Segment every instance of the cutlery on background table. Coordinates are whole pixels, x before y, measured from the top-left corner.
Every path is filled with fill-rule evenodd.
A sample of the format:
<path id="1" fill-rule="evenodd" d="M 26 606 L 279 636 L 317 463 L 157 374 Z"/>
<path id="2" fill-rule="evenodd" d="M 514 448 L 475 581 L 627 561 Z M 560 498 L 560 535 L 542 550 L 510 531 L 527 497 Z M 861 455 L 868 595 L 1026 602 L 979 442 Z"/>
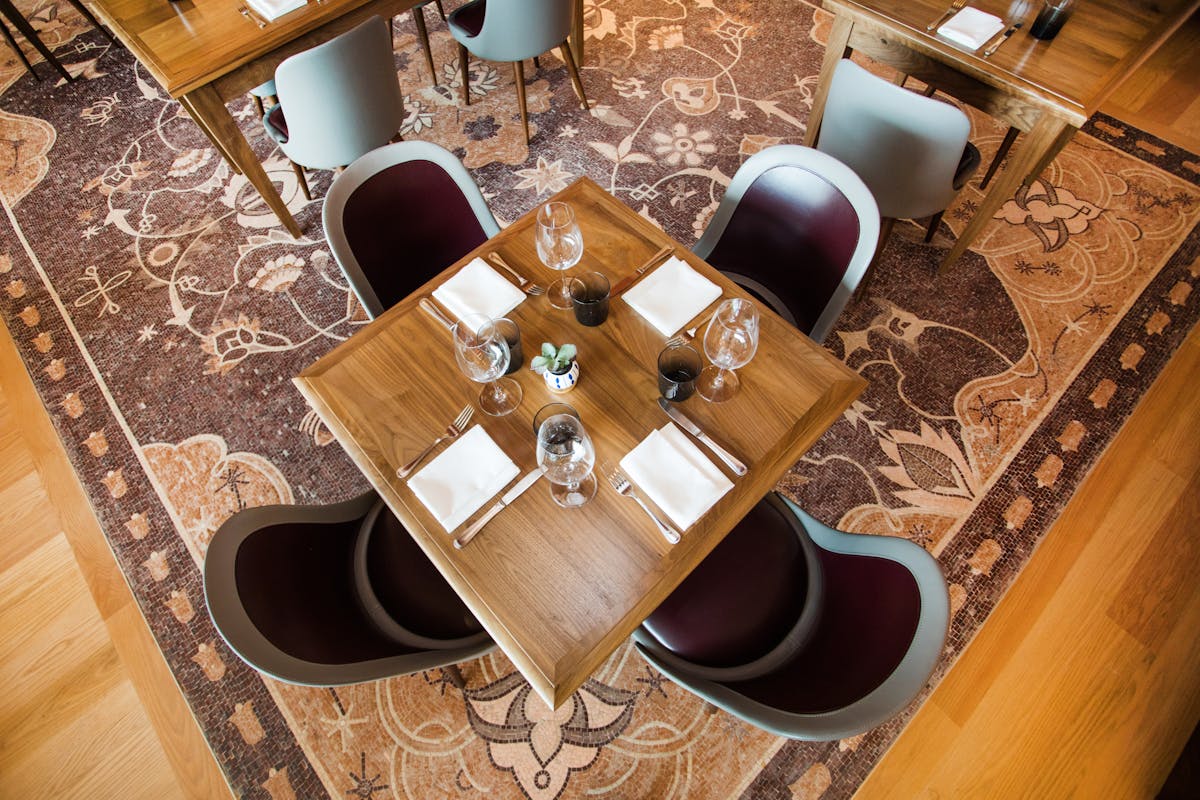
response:
<path id="1" fill-rule="evenodd" d="M 1023 22 L 1016 22 L 1005 30 L 1000 39 L 983 52 L 982 56 L 986 58 L 992 55 L 1018 30 L 1023 26 Z"/>
<path id="2" fill-rule="evenodd" d="M 538 296 L 545 293 L 545 288 L 523 276 L 507 264 L 507 262 L 497 252 L 492 252 L 486 257 L 493 265 L 501 267 L 516 279 L 520 288 L 527 294 L 531 296 Z"/>
<path id="3" fill-rule="evenodd" d="M 521 478 L 481 517 L 475 522 L 462 534 L 453 541 L 455 549 L 461 549 L 467 544 L 502 510 L 513 503 L 518 497 L 535 483 L 543 474 L 540 467 L 529 472 Z"/>
<path id="4" fill-rule="evenodd" d="M 745 464 L 735 457 L 714 441 L 697 425 L 681 411 L 664 398 L 659 397 L 658 403 L 665 413 L 677 424 L 703 444 L 723 461 L 737 476 L 744 476 L 748 470 Z"/>
<path id="5" fill-rule="evenodd" d="M 630 481 L 620 470 L 607 464 L 603 464 L 602 469 L 611 485 L 620 495 L 633 498 L 651 518 L 667 541 L 672 544 L 680 542 L 680 534 L 672 526 L 660 519 L 653 509 L 645 503 L 634 490 Z"/>
<path id="6" fill-rule="evenodd" d="M 447 427 L 443 435 L 437 438 L 412 460 L 397 469 L 397 476 L 402 479 L 408 477 L 425 456 L 444 440 L 453 440 L 463 433 L 473 416 L 474 410 L 473 405 L 467 405 Z"/>
<path id="7" fill-rule="evenodd" d="M 926 27 L 926 32 L 932 32 L 937 28 L 948 18 L 965 6 L 967 0 L 954 0 L 945 12 Z"/>
<path id="8" fill-rule="evenodd" d="M 700 329 L 709 323 L 716 313 L 706 316 L 705 320 L 692 327 L 685 330 L 684 334 L 677 334 L 668 339 L 665 343 L 665 347 L 675 347 L 690 343 L 695 337 Z"/>
<path id="9" fill-rule="evenodd" d="M 255 23 L 259 29 L 265 28 L 268 23 L 268 21 L 247 7 L 243 6 L 239 8 L 239 12 L 247 19 Z"/>
<path id="10" fill-rule="evenodd" d="M 641 266 L 633 273 L 618 281 L 616 285 L 611 288 L 610 293 L 610 298 L 615 298 L 627 289 L 640 277 L 648 270 L 669 255 L 675 250 L 672 246 L 664 246 L 652 256 Z"/>
<path id="11" fill-rule="evenodd" d="M 442 311 L 434 304 L 430 298 L 426 297 L 420 300 L 418 304 L 420 308 L 428 313 L 448 330 L 453 330 L 455 323 Z"/>

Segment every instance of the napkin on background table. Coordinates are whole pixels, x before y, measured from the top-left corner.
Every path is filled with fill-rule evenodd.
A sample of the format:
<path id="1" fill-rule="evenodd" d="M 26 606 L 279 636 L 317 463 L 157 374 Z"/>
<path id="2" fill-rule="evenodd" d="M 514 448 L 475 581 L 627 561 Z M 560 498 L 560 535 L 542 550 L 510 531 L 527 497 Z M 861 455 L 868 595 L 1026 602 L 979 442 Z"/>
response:
<path id="1" fill-rule="evenodd" d="M 268 20 L 274 20 L 286 14 L 303 7 L 308 0 L 246 0 L 246 5 Z"/>
<path id="2" fill-rule="evenodd" d="M 976 50 L 1004 28 L 1004 23 L 1000 18 L 969 6 L 962 9 L 937 30 L 938 34 L 971 50 Z"/>
<path id="3" fill-rule="evenodd" d="M 493 319 L 503 317 L 524 300 L 525 294 L 479 258 L 475 258 L 431 293 L 435 298 L 459 319 L 471 313 L 483 314 Z"/>
<path id="4" fill-rule="evenodd" d="M 665 336 L 671 336 L 702 311 L 721 295 L 721 288 L 697 272 L 679 258 L 673 256 L 623 295 L 626 302 Z"/>
<path id="5" fill-rule="evenodd" d="M 620 461 L 620 466 L 637 486 L 683 530 L 689 528 L 733 486 L 729 479 L 712 463 L 688 437 L 672 423 L 667 423 L 663 428 L 653 431 Z"/>
<path id="6" fill-rule="evenodd" d="M 408 486 L 448 532 L 453 531 L 519 474 L 519 469 L 479 424 L 460 436 L 425 467 L 409 479 Z"/>

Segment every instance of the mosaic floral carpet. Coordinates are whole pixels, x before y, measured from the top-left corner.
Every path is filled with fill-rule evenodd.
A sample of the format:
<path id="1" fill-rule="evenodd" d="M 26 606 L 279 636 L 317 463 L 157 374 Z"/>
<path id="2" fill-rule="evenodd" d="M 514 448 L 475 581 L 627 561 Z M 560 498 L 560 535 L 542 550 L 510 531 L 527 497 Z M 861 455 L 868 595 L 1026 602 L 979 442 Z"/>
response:
<path id="1" fill-rule="evenodd" d="M 833 798 L 851 795 L 912 713 L 854 739 L 812 745 L 779 740 L 709 708 L 646 667 L 625 645 L 559 710 L 546 709 L 500 653 L 463 665 L 466 690 L 454 689 L 439 671 L 333 690 L 298 688 L 263 679 L 228 651 L 206 615 L 199 568 L 212 532 L 236 509 L 268 502 L 336 502 L 366 485 L 293 388 L 289 378 L 365 323 L 322 239 L 318 210 L 328 173 L 315 180 L 316 202 L 302 200 L 287 164 L 260 133 L 248 101 L 235 109 L 307 236 L 294 241 L 145 71 L 56 2 L 35 0 L 24 8 L 78 81 L 33 81 L 7 49 L 0 64 L 0 307 L 152 630 L 237 796 L 256 798 Z M 943 278 L 934 277 L 936 261 L 981 194 L 967 187 L 931 247 L 912 225 L 899 225 L 868 298 L 849 307 L 826 345 L 870 381 L 870 387 L 785 479 L 781 487 L 820 517 L 845 529 L 910 538 L 938 556 L 950 585 L 954 615 L 939 678 L 968 643 L 1075 488 L 1197 317 L 1196 283 L 1200 278 L 1200 160 L 1109 119 L 1095 119 L 1038 181 L 1008 202 L 970 254 Z M 460 106 L 456 53 L 442 21 L 429 14 L 440 85 L 432 85 L 407 14 L 398 20 L 395 45 L 408 114 L 403 134 L 450 147 L 470 166 L 501 220 L 510 220 L 585 174 L 689 246 L 704 228 L 738 164 L 765 145 L 801 140 L 829 19 L 811 6 L 785 0 L 588 0 L 584 78 L 594 112 L 579 111 L 561 63 L 548 55 L 528 83 L 533 148 L 524 145 L 508 68 L 475 64 L 470 108 Z M 973 139 L 989 159 L 1004 131 L 975 113 Z"/>

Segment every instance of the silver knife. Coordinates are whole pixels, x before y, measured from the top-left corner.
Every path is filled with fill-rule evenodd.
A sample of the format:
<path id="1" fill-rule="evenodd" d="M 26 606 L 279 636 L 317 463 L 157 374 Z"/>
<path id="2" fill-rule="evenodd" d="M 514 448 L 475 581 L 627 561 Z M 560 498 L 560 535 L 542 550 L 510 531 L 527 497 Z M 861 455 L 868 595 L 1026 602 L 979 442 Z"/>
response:
<path id="1" fill-rule="evenodd" d="M 449 330 L 453 329 L 455 323 L 444 313 L 427 297 L 422 297 L 419 302 L 420 308 L 432 316 L 436 320 Z"/>
<path id="2" fill-rule="evenodd" d="M 739 476 L 747 474 L 747 467 L 740 461 L 719 445 L 700 429 L 696 424 L 664 398 L 659 397 L 658 404 L 670 418 L 712 451 L 716 455 Z"/>
<path id="3" fill-rule="evenodd" d="M 1023 22 L 1017 22 L 1008 28 L 1003 34 L 1000 39 L 983 52 L 983 58 L 991 57 L 999 48 L 1006 41 L 1018 30 L 1023 26 Z"/>
<path id="4" fill-rule="evenodd" d="M 478 532 L 500 512 L 537 481 L 543 474 L 540 468 L 531 471 L 524 476 L 506 492 L 497 503 L 492 506 L 489 510 L 453 542 L 455 549 L 461 549 L 473 539 Z"/>

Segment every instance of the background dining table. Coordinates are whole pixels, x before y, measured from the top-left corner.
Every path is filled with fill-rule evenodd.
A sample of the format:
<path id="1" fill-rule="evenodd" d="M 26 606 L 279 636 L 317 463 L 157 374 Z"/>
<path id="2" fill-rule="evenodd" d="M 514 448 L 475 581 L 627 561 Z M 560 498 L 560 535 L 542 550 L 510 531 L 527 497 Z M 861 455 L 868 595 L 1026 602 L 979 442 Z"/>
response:
<path id="1" fill-rule="evenodd" d="M 697 395 L 678 405 L 705 430 L 750 467 L 743 478 L 720 466 L 735 485 L 671 546 L 637 505 L 602 480 L 595 498 L 579 509 L 555 506 L 543 480 L 493 519 L 470 544 L 461 550 L 395 471 L 443 431 L 461 407 L 477 398 L 479 387 L 457 371 L 449 332 L 417 304 L 474 257 L 497 252 L 516 270 L 544 285 L 556 277 L 537 260 L 532 212 L 453 265 L 302 372 L 294 382 L 388 505 L 540 696 L 554 708 L 562 704 L 774 485 L 863 390 L 866 381 L 763 306 L 759 348 L 753 360 L 739 371 L 743 389 L 726 403 L 708 404 Z M 520 325 L 525 354 L 537 353 L 541 342 L 576 343 L 582 372 L 578 386 L 566 395 L 551 394 L 540 376 L 524 368 L 513 374 L 525 391 L 522 405 L 508 416 L 475 418 L 524 474 L 536 465 L 532 417 L 546 402 L 567 401 L 578 411 L 596 446 L 597 461 L 616 463 L 650 433 L 669 422 L 657 403 L 656 360 L 666 338 L 622 299 L 613 299 L 607 321 L 598 327 L 579 326 L 571 312 L 551 309 L 545 296 L 529 296 L 507 315 Z M 614 285 L 667 244 L 690 267 L 721 287 L 723 297 L 749 297 L 738 286 L 585 177 L 553 197 L 574 206 L 586 248 L 576 271 L 603 271 Z M 708 319 L 715 301 L 688 325 Z"/>

